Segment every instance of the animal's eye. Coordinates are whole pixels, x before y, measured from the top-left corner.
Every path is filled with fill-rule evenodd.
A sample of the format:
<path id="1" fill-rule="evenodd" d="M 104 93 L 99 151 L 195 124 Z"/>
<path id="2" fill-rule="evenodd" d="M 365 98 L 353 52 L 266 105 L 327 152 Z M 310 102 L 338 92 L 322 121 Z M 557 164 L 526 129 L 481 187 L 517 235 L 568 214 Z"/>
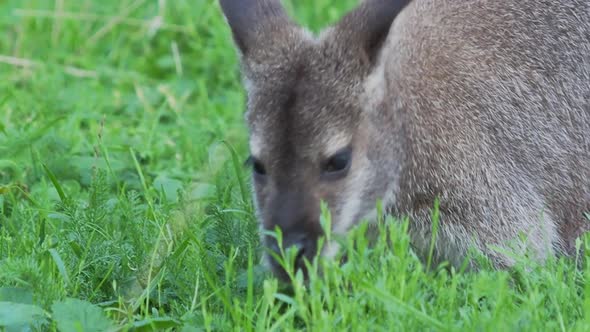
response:
<path id="1" fill-rule="evenodd" d="M 246 163 L 252 167 L 254 173 L 261 176 L 266 175 L 266 170 L 262 162 L 261 162 L 257 159 L 251 156 L 247 159 Z"/>
<path id="2" fill-rule="evenodd" d="M 264 166 L 260 161 L 256 160 L 255 160 L 252 167 L 253 167 L 254 172 L 260 175 L 266 175 L 266 170 Z"/>
<path id="3" fill-rule="evenodd" d="M 351 163 L 352 153 L 352 149 L 347 147 L 339 151 L 330 157 L 324 164 L 322 169 L 324 176 L 334 177 L 338 177 L 346 175 L 350 167 Z"/>

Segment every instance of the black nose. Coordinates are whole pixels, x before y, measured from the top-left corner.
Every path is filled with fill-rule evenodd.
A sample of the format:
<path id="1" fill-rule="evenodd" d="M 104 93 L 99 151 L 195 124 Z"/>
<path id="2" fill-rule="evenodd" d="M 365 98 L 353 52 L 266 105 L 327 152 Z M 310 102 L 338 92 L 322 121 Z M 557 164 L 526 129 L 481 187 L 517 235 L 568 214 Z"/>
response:
<path id="1" fill-rule="evenodd" d="M 316 253 L 316 246 L 315 241 L 305 234 L 301 233 L 294 234 L 283 234 L 283 241 L 282 245 L 284 256 L 282 256 L 277 240 L 273 237 L 268 236 L 266 239 L 267 247 L 282 259 L 285 260 L 292 259 L 289 252 L 294 250 L 294 261 L 293 268 L 296 270 L 302 270 L 305 276 L 308 273 L 305 265 L 305 258 L 311 262 Z M 278 275 L 285 277 L 286 276 L 286 272 L 279 262 L 274 259 L 274 257 L 270 257 L 271 265 L 274 271 Z"/>

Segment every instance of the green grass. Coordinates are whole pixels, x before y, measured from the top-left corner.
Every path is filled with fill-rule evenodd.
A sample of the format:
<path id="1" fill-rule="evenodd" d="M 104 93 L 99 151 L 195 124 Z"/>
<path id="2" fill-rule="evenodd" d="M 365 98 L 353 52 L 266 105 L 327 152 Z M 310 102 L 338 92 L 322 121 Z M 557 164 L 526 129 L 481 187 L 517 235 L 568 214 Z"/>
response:
<path id="1" fill-rule="evenodd" d="M 525 260 L 509 271 L 482 270 L 476 273 L 424 267 L 409 248 L 407 222 L 391 221 L 375 247 L 369 248 L 363 236 L 365 225 L 344 241 L 349 252 L 349 262 L 341 267 L 326 261 L 324 278 L 313 277 L 307 286 L 295 275 L 292 290 L 285 289 L 261 267 L 258 228 L 253 212 L 247 172 L 240 163 L 247 156 L 246 129 L 242 120 L 244 98 L 233 45 L 216 1 L 78 0 L 4 0 L 0 5 L 0 258 L 0 330 L 18 331 L 27 325 L 41 331 L 145 330 L 209 331 L 294 330 L 326 331 L 459 330 L 590 331 L 590 283 L 586 282 L 587 268 L 575 269 L 575 260 L 557 259 L 540 268 Z M 357 1 L 291 0 L 289 10 L 302 22 L 316 30 L 335 19 Z M 389 235 L 393 247 L 385 247 Z"/>

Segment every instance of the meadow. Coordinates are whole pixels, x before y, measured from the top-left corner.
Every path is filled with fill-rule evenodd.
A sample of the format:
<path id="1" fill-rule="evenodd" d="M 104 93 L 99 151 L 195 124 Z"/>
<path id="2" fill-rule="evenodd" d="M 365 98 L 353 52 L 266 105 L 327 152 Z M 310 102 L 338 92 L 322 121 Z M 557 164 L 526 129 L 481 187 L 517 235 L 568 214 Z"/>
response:
<path id="1" fill-rule="evenodd" d="M 557 258 L 540 267 L 523 257 L 511 270 L 496 271 L 488 267 L 474 273 L 421 263 L 411 249 L 406 231 L 409 220 L 387 217 L 381 225 L 381 236 L 374 247 L 367 246 L 365 222 L 348 239 L 340 239 L 348 252 L 348 262 L 341 267 L 332 262 L 314 262 L 325 266 L 323 278 L 313 274 L 308 285 L 296 274 L 290 288 L 276 281 L 260 263 L 262 250 L 251 198 L 249 170 L 242 165 L 247 155 L 247 131 L 243 121 L 245 97 L 230 34 L 215 0 L 7 0 L 0 2 L 0 264 L 0 331 L 432 331 L 590 331 L 590 306 L 587 258 L 583 253 L 571 259 Z M 285 2 L 291 15 L 316 32 L 356 4 L 353 0 L 294 0 Z M 590 241 L 580 238 L 579 248 L 587 251 Z"/>

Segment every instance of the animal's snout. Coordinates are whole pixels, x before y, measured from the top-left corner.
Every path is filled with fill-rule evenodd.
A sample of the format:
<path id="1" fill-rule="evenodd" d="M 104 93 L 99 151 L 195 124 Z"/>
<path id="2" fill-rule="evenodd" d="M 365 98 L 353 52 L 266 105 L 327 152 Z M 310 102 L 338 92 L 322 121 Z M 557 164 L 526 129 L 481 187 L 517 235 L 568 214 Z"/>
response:
<path id="1" fill-rule="evenodd" d="M 271 236 L 267 236 L 266 241 L 267 247 L 280 259 L 286 262 L 291 259 L 294 259 L 292 267 L 296 270 L 294 272 L 301 270 L 306 276 L 307 272 L 305 260 L 312 261 L 317 252 L 317 237 L 301 232 L 296 232 L 294 233 L 287 233 L 282 235 L 282 244 L 280 245 L 276 238 Z M 275 273 L 284 279 L 286 279 L 287 274 L 284 267 L 271 255 L 270 260 L 271 266 Z"/>
<path id="2" fill-rule="evenodd" d="M 285 269 L 274 256 L 277 255 L 283 260 L 288 259 L 293 259 L 290 251 L 295 251 L 294 261 L 292 267 L 296 270 L 300 269 L 306 274 L 305 260 L 312 261 L 317 252 L 317 242 L 323 232 L 319 222 L 319 204 L 313 197 L 308 190 L 286 190 L 278 193 L 270 200 L 264 224 L 266 229 L 271 230 L 279 228 L 281 232 L 281 236 L 276 238 L 273 236 L 268 235 L 265 240 L 266 248 L 275 254 L 269 257 L 271 266 L 276 275 L 286 280 L 287 275 Z M 281 238 L 283 242 L 279 245 L 277 238 Z"/>

